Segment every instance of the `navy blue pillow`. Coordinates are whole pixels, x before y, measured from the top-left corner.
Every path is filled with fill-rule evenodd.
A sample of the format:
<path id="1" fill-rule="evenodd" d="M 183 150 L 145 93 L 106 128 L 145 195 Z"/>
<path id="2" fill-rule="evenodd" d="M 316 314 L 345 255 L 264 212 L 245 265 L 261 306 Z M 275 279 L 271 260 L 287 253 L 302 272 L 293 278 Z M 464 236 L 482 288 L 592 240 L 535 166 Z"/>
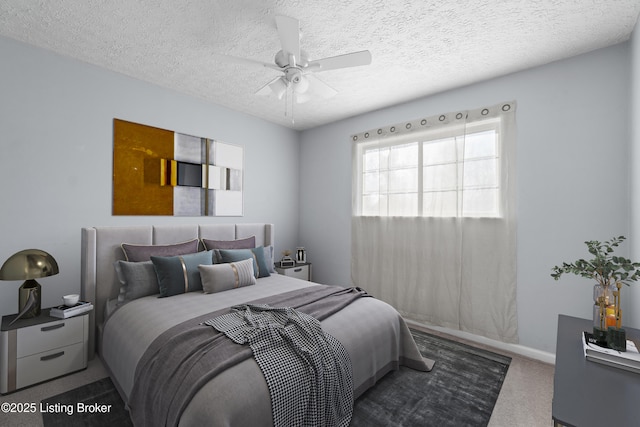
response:
<path id="1" fill-rule="evenodd" d="M 270 275 L 268 265 L 265 259 L 265 253 L 264 249 L 262 246 L 250 249 L 222 249 L 216 250 L 219 254 L 222 263 L 238 262 L 247 259 L 253 259 L 254 263 L 254 273 L 256 278 L 269 277 Z"/>
<path id="2" fill-rule="evenodd" d="M 160 297 L 167 297 L 183 293 L 202 290 L 202 286 L 200 274 L 198 268 L 199 265 L 212 265 L 212 251 L 206 251 L 197 253 L 168 257 L 164 257 L 150 256 L 157 276 L 160 294 Z"/>

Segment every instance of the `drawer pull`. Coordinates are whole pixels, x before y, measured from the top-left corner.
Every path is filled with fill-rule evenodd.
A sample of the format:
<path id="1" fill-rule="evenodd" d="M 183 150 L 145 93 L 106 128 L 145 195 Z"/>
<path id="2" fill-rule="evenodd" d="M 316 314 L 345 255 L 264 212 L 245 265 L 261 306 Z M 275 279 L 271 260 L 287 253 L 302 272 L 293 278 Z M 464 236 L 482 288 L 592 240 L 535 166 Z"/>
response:
<path id="1" fill-rule="evenodd" d="M 46 361 L 54 359 L 64 355 L 64 351 L 63 351 L 49 355 L 40 357 L 41 362 L 42 361 Z"/>
<path id="2" fill-rule="evenodd" d="M 302 270 L 302 268 L 298 268 L 293 270 L 295 271 L 293 272 L 301 272 Z"/>
<path id="3" fill-rule="evenodd" d="M 55 325 L 44 327 L 43 326 L 40 330 L 44 332 L 53 330 L 61 328 L 65 326 L 65 323 L 60 323 Z"/>

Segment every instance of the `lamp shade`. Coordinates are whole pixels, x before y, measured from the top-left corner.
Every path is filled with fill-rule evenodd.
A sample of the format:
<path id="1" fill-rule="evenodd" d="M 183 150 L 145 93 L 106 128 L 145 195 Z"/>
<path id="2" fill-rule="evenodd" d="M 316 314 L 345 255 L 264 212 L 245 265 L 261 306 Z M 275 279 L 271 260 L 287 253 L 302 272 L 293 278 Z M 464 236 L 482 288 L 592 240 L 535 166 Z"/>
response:
<path id="1" fill-rule="evenodd" d="M 59 273 L 58 265 L 55 259 L 48 253 L 42 250 L 36 249 L 25 249 L 14 254 L 6 260 L 0 269 L 0 280 L 26 280 L 40 278 L 54 275 Z"/>

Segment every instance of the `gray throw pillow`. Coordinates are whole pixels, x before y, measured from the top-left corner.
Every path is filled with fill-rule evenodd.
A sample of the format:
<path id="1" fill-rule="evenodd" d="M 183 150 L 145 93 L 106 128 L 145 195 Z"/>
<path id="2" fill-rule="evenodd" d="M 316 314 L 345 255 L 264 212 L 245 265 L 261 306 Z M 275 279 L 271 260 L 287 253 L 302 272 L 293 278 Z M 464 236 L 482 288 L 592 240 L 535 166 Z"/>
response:
<path id="1" fill-rule="evenodd" d="M 276 273 L 275 267 L 274 256 L 274 249 L 273 245 L 268 245 L 270 246 L 264 246 L 265 260 L 265 261 L 268 265 L 268 269 L 270 273 Z"/>
<path id="2" fill-rule="evenodd" d="M 214 293 L 236 288 L 241 287 L 255 285 L 256 281 L 253 269 L 253 262 L 250 258 L 245 260 L 232 263 L 208 265 L 199 265 L 198 268 L 200 272 L 202 282 L 202 286 L 204 293 Z"/>
<path id="3" fill-rule="evenodd" d="M 158 283 L 156 273 L 153 265 L 151 261 L 141 262 L 116 261 L 115 267 L 118 278 L 121 283 L 120 293 L 118 297 L 118 305 L 146 296 L 151 295 L 158 294 Z"/>
<path id="4" fill-rule="evenodd" d="M 235 262 L 247 259 L 253 259 L 254 263 L 254 274 L 256 278 L 269 277 L 270 273 L 267 262 L 265 258 L 265 254 L 264 247 L 260 246 L 260 247 L 249 249 L 221 249 L 216 251 L 219 257 L 219 261 L 223 263 Z"/>

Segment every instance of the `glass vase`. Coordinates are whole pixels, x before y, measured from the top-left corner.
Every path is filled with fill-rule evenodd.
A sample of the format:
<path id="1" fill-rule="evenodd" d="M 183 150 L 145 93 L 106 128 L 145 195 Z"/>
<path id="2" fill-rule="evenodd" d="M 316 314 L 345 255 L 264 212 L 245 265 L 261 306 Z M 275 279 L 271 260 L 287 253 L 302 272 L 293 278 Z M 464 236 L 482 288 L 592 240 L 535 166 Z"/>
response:
<path id="1" fill-rule="evenodd" d="M 601 344 L 606 345 L 607 341 L 607 330 L 609 326 L 615 326 L 616 322 L 615 313 L 615 309 L 613 291 L 610 286 L 604 286 L 598 283 L 594 286 L 593 295 L 594 302 L 593 311 L 593 334 L 595 339 Z"/>

